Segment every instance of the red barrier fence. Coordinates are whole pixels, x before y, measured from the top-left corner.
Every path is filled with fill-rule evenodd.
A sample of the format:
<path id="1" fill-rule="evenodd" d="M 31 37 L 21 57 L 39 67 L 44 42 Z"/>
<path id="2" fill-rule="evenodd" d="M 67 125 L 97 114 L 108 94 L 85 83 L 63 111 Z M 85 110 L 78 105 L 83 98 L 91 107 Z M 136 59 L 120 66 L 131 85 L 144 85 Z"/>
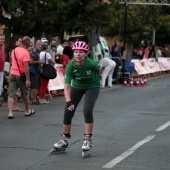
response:
<path id="1" fill-rule="evenodd" d="M 144 75 L 153 73 L 157 73 L 165 71 L 169 71 L 170 69 L 170 58 L 159 58 L 157 62 L 154 57 L 149 59 L 145 59 L 141 60 L 136 59 L 132 59 L 131 62 L 134 63 L 135 67 L 135 71 L 136 71 L 138 75 Z"/>

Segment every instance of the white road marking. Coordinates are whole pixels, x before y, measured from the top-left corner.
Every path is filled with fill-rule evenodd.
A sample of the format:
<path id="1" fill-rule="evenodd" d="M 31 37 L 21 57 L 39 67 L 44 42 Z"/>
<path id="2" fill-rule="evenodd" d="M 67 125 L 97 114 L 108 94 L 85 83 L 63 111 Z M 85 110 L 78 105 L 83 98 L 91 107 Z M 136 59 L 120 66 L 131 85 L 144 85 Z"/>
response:
<path id="1" fill-rule="evenodd" d="M 114 159 L 103 166 L 103 168 L 111 168 L 115 166 L 115 165 L 119 163 L 126 158 L 135 152 L 135 150 L 136 150 L 143 145 L 148 142 L 152 140 L 155 136 L 156 135 L 149 135 L 151 136 L 147 136 L 146 138 L 139 142 L 135 145 L 120 155 Z"/>
<path id="2" fill-rule="evenodd" d="M 155 131 L 161 131 L 165 129 L 169 126 L 170 126 L 170 121 L 168 121 L 168 122 L 156 129 Z"/>

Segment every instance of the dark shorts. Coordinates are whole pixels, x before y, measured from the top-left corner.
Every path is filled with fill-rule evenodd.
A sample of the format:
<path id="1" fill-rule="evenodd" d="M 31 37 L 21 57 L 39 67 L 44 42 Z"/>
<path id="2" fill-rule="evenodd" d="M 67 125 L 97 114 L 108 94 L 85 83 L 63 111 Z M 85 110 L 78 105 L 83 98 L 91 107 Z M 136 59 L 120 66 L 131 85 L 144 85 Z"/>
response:
<path id="1" fill-rule="evenodd" d="M 30 88 L 39 89 L 40 87 L 40 77 L 38 71 L 37 67 L 36 69 L 35 67 L 35 74 L 31 75 L 30 76 L 31 85 Z"/>
<path id="2" fill-rule="evenodd" d="M 9 77 L 9 97 L 15 98 L 13 97 L 15 97 L 19 87 L 20 91 L 21 91 L 21 97 L 24 99 L 28 99 L 29 97 L 29 90 L 26 86 L 26 82 L 25 81 L 21 81 L 20 76 L 15 76 L 17 75 L 10 74 Z"/>

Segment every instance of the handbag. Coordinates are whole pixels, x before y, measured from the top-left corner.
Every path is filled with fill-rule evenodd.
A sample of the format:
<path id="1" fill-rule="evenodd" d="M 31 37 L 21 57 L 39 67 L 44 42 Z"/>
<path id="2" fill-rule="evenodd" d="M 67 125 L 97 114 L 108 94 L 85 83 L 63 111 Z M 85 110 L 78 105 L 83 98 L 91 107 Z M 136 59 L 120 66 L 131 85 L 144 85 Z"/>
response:
<path id="1" fill-rule="evenodd" d="M 15 50 L 14 48 L 14 54 L 17 65 L 19 70 L 20 74 L 21 81 L 26 81 L 26 76 L 24 72 L 22 74 L 21 71 L 16 57 Z"/>
<path id="2" fill-rule="evenodd" d="M 25 73 L 21 73 L 20 77 L 22 81 L 26 81 L 26 77 Z"/>
<path id="3" fill-rule="evenodd" d="M 42 64 L 39 64 L 38 66 L 38 70 L 39 74 L 42 74 L 43 72 L 43 68 Z"/>
<path id="4" fill-rule="evenodd" d="M 46 52 L 45 55 L 45 64 L 43 64 L 42 69 L 43 67 L 43 72 L 40 74 L 41 78 L 42 78 L 47 80 L 56 78 L 57 74 L 56 70 L 51 64 L 47 64 L 46 61 Z"/>

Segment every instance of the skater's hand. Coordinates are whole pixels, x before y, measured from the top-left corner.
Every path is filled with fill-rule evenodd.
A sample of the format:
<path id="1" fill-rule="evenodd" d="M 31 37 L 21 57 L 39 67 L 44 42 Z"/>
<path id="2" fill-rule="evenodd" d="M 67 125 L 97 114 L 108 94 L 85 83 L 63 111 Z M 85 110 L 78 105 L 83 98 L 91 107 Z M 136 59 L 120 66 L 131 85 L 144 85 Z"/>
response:
<path id="1" fill-rule="evenodd" d="M 73 105 L 72 101 L 70 101 L 66 103 L 67 108 L 68 110 L 73 111 L 74 109 L 74 103 Z"/>

